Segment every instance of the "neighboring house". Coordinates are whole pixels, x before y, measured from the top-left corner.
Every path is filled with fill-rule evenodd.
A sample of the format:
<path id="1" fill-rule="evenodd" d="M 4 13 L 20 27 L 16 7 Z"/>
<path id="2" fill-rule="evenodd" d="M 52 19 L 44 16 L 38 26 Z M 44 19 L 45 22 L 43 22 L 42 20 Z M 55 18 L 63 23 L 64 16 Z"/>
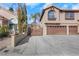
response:
<path id="1" fill-rule="evenodd" d="M 11 27 L 10 30 L 12 30 L 12 31 L 16 31 L 16 30 L 14 30 L 14 28 L 16 29 L 18 27 L 17 24 L 18 24 L 17 14 L 16 15 L 13 12 L 11 12 L 9 10 L 6 10 L 6 9 L 0 8 L 0 24 L 2 26 L 3 24 L 6 24 L 9 25 L 9 27 Z M 15 28 L 15 27 L 17 27 Z"/>
<path id="2" fill-rule="evenodd" d="M 7 25 L 8 25 L 8 21 L 7 18 L 6 18 L 2 16 L 0 16 L 0 27 Z"/>
<path id="3" fill-rule="evenodd" d="M 34 18 L 30 19 L 34 21 L 30 22 L 32 23 L 28 25 L 28 34 L 32 35 L 33 36 L 41 36 L 42 34 L 42 28 L 40 26 L 40 16 L 36 16 L 36 18 Z"/>
<path id="4" fill-rule="evenodd" d="M 40 25 L 42 26 L 43 30 L 43 35 L 75 35 L 79 33 L 79 10 L 66 10 L 58 8 L 54 6 L 50 6 L 50 7 L 45 8 L 42 13 L 40 20 L 41 21 Z"/>

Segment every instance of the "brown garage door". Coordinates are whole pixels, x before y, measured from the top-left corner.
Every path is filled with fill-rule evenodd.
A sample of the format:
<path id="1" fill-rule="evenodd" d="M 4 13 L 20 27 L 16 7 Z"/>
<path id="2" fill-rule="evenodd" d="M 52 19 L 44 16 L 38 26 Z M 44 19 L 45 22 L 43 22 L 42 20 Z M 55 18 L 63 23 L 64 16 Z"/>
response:
<path id="1" fill-rule="evenodd" d="M 70 35 L 74 35 L 77 34 L 77 26 L 69 26 L 69 33 Z"/>
<path id="2" fill-rule="evenodd" d="M 47 35 L 64 35 L 65 34 L 66 36 L 66 26 L 47 26 Z"/>

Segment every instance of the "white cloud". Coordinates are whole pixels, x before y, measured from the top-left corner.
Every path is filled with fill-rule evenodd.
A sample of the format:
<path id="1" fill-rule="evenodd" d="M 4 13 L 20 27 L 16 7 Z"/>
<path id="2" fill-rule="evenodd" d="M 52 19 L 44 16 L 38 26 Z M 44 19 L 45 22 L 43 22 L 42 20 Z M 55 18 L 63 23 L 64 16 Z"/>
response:
<path id="1" fill-rule="evenodd" d="M 44 9 L 48 7 L 54 5 L 52 6 L 57 6 L 58 7 L 58 5 L 56 5 L 53 3 L 47 3 L 43 6 L 43 10 Z M 68 8 L 68 5 L 67 4 L 63 4 L 63 6 L 58 8 L 66 9 Z"/>
<path id="2" fill-rule="evenodd" d="M 76 4 L 72 6 L 72 9 L 79 9 L 79 4 Z"/>
<path id="3" fill-rule="evenodd" d="M 51 3 L 47 3 L 43 6 L 43 10 L 44 9 L 48 7 L 54 5 Z"/>
<path id="4" fill-rule="evenodd" d="M 31 7 L 32 8 L 36 7 L 36 6 L 40 4 L 36 3 L 27 3 L 26 5 Z"/>
<path id="5" fill-rule="evenodd" d="M 68 7 L 67 3 L 66 5 L 65 3 L 62 7 L 63 9 L 67 9 Z"/>
<path id="6" fill-rule="evenodd" d="M 26 3 L 27 6 L 34 6 L 38 3 Z"/>

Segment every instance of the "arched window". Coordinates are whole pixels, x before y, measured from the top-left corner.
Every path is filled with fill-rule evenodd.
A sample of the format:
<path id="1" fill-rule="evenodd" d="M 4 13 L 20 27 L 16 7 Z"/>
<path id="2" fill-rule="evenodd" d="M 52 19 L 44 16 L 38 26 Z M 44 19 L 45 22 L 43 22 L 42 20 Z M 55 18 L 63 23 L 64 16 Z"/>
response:
<path id="1" fill-rule="evenodd" d="M 54 10 L 50 10 L 48 13 L 48 20 L 56 20 L 55 13 L 55 11 Z"/>

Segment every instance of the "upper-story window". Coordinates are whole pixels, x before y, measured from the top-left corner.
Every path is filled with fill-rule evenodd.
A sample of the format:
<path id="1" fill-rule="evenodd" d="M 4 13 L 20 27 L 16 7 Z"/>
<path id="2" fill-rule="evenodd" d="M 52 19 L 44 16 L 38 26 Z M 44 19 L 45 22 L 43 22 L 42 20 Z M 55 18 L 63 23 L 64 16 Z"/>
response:
<path id="1" fill-rule="evenodd" d="M 48 20 L 56 20 L 55 13 L 55 11 L 54 10 L 50 10 L 48 13 Z"/>
<path id="2" fill-rule="evenodd" d="M 74 20 L 74 12 L 66 12 L 65 15 L 65 19 L 68 20 Z"/>

